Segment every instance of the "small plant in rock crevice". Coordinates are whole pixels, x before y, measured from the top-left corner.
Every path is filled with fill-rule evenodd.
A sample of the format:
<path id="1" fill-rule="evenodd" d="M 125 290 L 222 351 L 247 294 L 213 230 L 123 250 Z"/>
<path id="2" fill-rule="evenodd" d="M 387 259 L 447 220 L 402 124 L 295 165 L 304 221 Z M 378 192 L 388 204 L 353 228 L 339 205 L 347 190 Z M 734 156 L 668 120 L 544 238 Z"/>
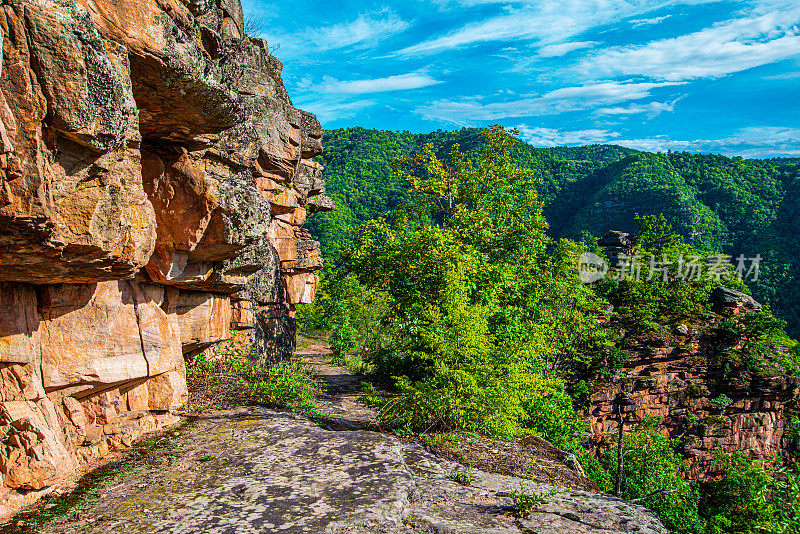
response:
<path id="1" fill-rule="evenodd" d="M 709 400 L 710 405 L 721 413 L 724 413 L 725 409 L 733 403 L 733 399 L 724 394 L 719 395 L 719 396 Z"/>
<path id="2" fill-rule="evenodd" d="M 545 499 L 534 491 L 521 487 L 520 488 L 512 491 L 511 496 L 512 503 L 510 507 L 511 512 L 516 516 L 522 518 L 527 518 L 530 514 L 540 506 L 545 503 Z"/>
<path id="3" fill-rule="evenodd" d="M 474 479 L 474 475 L 467 472 L 463 472 L 455 471 L 449 476 L 452 480 L 462 485 L 466 486 L 470 486 Z"/>

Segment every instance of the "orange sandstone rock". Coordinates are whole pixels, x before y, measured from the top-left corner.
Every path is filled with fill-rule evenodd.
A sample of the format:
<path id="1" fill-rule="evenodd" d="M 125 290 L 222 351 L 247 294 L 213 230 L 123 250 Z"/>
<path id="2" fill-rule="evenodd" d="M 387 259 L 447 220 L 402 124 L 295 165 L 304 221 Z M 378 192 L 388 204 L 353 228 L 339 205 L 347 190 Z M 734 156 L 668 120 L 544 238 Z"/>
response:
<path id="1" fill-rule="evenodd" d="M 187 399 L 184 358 L 228 339 L 231 326 L 243 331 L 265 361 L 290 356 L 294 345 L 294 305 L 312 300 L 319 279 L 313 272 L 322 267 L 319 246 L 301 226 L 310 214 L 334 207 L 324 192 L 321 166 L 312 159 L 322 151 L 322 127 L 313 115 L 294 108 L 281 80 L 282 64 L 270 54 L 265 41 L 246 37 L 238 0 L 8 0 L 0 11 L 0 320 L 0 517 L 30 497 L 16 491 L 44 488 L 84 462 L 130 444 L 142 434 L 172 423 Z"/>

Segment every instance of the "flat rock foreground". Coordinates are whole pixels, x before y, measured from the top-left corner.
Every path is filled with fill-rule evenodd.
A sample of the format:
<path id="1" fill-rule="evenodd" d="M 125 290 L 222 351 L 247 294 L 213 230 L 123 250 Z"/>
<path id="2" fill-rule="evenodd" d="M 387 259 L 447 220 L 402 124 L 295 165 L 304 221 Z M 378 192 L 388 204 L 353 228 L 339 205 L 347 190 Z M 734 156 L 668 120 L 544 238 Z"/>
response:
<path id="1" fill-rule="evenodd" d="M 191 533 L 404 533 L 425 532 L 448 533 L 667 533 L 656 517 L 644 508 L 608 496 L 538 484 L 522 479 L 470 469 L 475 478 L 467 487 L 450 479 L 454 471 L 466 468 L 431 455 L 419 445 L 374 431 L 327 431 L 306 418 L 255 407 L 246 407 L 201 415 L 167 438 L 172 455 L 128 469 L 100 489 L 89 493 L 79 507 L 49 524 L 47 533 L 131 533 L 150 532 Z M 523 488 L 545 499 L 526 519 L 511 513 L 512 492 Z M 23 533 L 29 520 L 23 516 L 9 527 Z"/>

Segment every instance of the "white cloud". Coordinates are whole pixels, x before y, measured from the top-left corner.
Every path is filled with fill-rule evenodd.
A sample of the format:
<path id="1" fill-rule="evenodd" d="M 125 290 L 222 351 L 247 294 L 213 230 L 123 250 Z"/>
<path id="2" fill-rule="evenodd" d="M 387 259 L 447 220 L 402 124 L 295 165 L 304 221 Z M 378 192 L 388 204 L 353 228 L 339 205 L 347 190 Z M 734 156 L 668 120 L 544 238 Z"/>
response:
<path id="1" fill-rule="evenodd" d="M 523 124 L 515 127 L 520 133 L 519 137 L 523 140 L 535 146 L 546 147 L 550 147 L 568 145 L 579 145 L 603 143 L 621 135 L 619 133 L 606 130 L 594 129 L 567 131 L 541 127 L 531 127 Z"/>
<path id="2" fill-rule="evenodd" d="M 635 28 L 657 24 L 671 17 L 673 15 L 665 15 L 662 16 L 644 19 L 638 19 L 630 20 L 631 25 Z"/>
<path id="3" fill-rule="evenodd" d="M 503 3 L 506 13 L 478 22 L 473 22 L 446 34 L 426 40 L 398 51 L 397 56 L 419 56 L 437 53 L 479 43 L 519 40 L 532 40 L 541 46 L 562 42 L 593 28 L 674 5 L 707 3 L 718 0 L 531 0 Z M 497 3 L 492 1 L 461 1 L 467 5 Z"/>
<path id="4" fill-rule="evenodd" d="M 559 57 L 573 51 L 593 46 L 598 43 L 591 41 L 582 41 L 578 42 L 569 42 L 557 44 L 546 45 L 539 50 L 538 57 Z"/>
<path id="5" fill-rule="evenodd" d="M 697 32 L 672 38 L 655 41 L 643 46 L 614 47 L 588 57 L 579 65 L 578 70 L 588 76 L 645 76 L 652 79 L 676 81 L 709 77 L 715 78 L 800 55 L 800 4 L 786 5 L 779 9 L 726 21 Z"/>
<path id="6" fill-rule="evenodd" d="M 341 81 L 326 77 L 321 89 L 322 92 L 329 93 L 340 93 L 357 94 L 382 92 L 415 89 L 443 83 L 425 74 L 413 73 L 397 75 L 382 78 L 346 81 Z"/>
<path id="7" fill-rule="evenodd" d="M 480 97 L 458 101 L 440 100 L 418 108 L 414 111 L 428 119 L 445 121 L 459 125 L 473 124 L 477 121 L 488 121 L 507 118 L 554 115 L 567 112 L 596 109 L 597 107 L 610 106 L 628 101 L 649 98 L 653 89 L 681 84 L 672 82 L 646 83 L 601 82 L 582 86 L 560 88 L 535 97 L 501 102 L 482 103 Z"/>
<path id="8" fill-rule="evenodd" d="M 673 139 L 666 136 L 659 136 L 648 138 L 624 138 L 620 133 L 603 129 L 563 130 L 541 127 L 531 127 L 524 124 L 515 127 L 520 131 L 520 138 L 533 145 L 547 147 L 569 145 L 602 144 L 610 143 L 650 152 L 683 151 L 720 153 L 730 156 L 738 156 L 754 158 L 784 156 L 800 156 L 800 128 L 776 127 L 754 127 L 742 128 L 728 137 L 716 139 L 695 139 L 689 140 Z"/>
<path id="9" fill-rule="evenodd" d="M 790 80 L 800 78 L 800 70 L 795 72 L 790 72 L 774 75 L 765 76 L 761 79 L 768 80 Z"/>
<path id="10" fill-rule="evenodd" d="M 611 103 L 648 98 L 652 89 L 679 84 L 675 83 L 631 83 L 609 82 L 602 82 L 580 86 L 566 87 L 551 91 L 541 97 L 547 99 L 578 98 L 599 102 Z"/>
<path id="11" fill-rule="evenodd" d="M 296 102 L 297 107 L 315 114 L 324 128 L 327 122 L 338 120 L 351 118 L 355 116 L 364 109 L 374 105 L 375 101 L 369 100 L 347 101 L 325 98 L 315 98 Z"/>
<path id="12" fill-rule="evenodd" d="M 748 127 L 740 129 L 734 136 L 714 141 L 719 146 L 725 146 L 732 150 L 736 150 L 740 155 L 773 154 L 800 155 L 800 128 L 778 127 Z"/>
<path id="13" fill-rule="evenodd" d="M 388 37 L 402 32 L 409 27 L 410 23 L 402 19 L 389 8 L 384 8 L 376 11 L 359 14 L 354 20 L 329 26 L 309 27 L 293 33 L 284 35 L 270 35 L 268 31 L 265 37 L 269 43 L 278 45 L 277 49 L 281 55 L 289 57 L 301 57 L 353 46 L 366 46 Z"/>
<path id="14" fill-rule="evenodd" d="M 681 151 L 722 153 L 731 156 L 739 156 L 752 158 L 782 156 L 800 156 L 800 128 L 776 127 L 747 127 L 739 130 L 729 137 L 716 139 L 675 140 L 664 136 L 641 139 L 616 139 L 613 143 L 637 149 L 651 151 L 664 151 L 668 150 Z"/>
<path id="15" fill-rule="evenodd" d="M 593 113 L 597 116 L 647 114 L 647 118 L 651 119 L 663 112 L 670 112 L 674 111 L 675 104 L 680 99 L 676 99 L 671 102 L 657 102 L 655 101 L 644 104 L 633 103 L 626 106 L 622 106 L 609 108 L 599 108 Z"/>

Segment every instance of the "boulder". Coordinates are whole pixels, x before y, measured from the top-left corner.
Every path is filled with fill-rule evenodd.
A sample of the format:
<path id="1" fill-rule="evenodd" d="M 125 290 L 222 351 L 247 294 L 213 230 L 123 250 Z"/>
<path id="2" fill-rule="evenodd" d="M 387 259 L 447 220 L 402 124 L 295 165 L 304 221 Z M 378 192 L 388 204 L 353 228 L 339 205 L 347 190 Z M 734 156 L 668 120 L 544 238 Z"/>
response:
<path id="1" fill-rule="evenodd" d="M 7 487 L 26 490 L 35 490 L 51 484 L 74 469 L 76 463 L 57 434 L 50 426 L 54 421 L 48 422 L 46 413 L 32 401 L 8 401 L 0 403 L 0 471 L 4 475 L 3 480 Z"/>
<path id="2" fill-rule="evenodd" d="M 711 300 L 718 306 L 725 308 L 743 308 L 758 311 L 764 307 L 749 295 L 724 286 L 719 286 L 711 293 Z"/>
<path id="3" fill-rule="evenodd" d="M 598 240 L 598 245 L 602 247 L 614 247 L 628 249 L 632 247 L 635 243 L 635 237 L 631 234 L 619 231 L 611 230 Z"/>

